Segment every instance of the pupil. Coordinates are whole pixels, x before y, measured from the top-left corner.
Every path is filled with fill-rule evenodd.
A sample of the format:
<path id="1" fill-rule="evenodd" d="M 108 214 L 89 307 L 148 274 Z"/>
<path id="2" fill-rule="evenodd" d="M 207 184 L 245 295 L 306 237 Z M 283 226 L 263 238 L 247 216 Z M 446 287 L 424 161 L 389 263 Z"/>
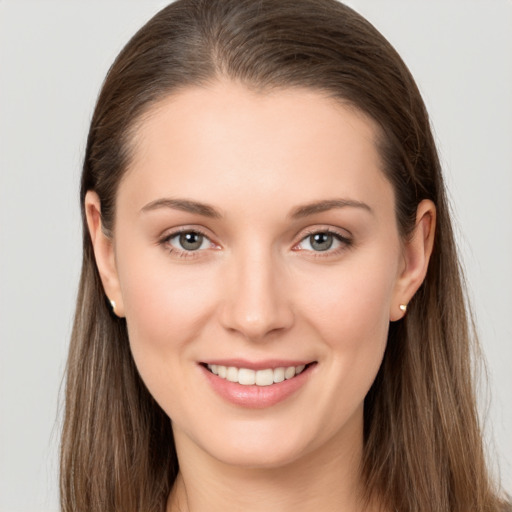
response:
<path id="1" fill-rule="evenodd" d="M 333 242 L 333 236 L 328 233 L 318 233 L 311 236 L 311 245 L 315 250 L 319 251 L 323 251 L 327 250 L 332 246 Z"/>
<path id="2" fill-rule="evenodd" d="M 199 249 L 202 243 L 203 239 L 203 235 L 197 233 L 191 232 L 187 232 L 189 233 L 184 233 L 180 235 L 180 243 L 183 248 L 189 250 L 195 250 Z"/>

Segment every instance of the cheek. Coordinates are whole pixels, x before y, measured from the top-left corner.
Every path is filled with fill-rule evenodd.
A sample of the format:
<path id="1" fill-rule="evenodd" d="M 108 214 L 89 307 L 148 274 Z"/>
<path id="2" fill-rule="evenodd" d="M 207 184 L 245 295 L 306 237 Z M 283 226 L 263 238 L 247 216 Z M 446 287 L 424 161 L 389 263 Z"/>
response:
<path id="1" fill-rule="evenodd" d="M 196 267 L 184 265 L 169 265 L 165 262 L 154 262 L 141 268 L 138 262 L 145 260 L 135 258 L 125 266 L 129 271 L 126 275 L 122 275 L 122 289 L 130 347 L 135 364 L 142 379 L 149 392 L 166 413 L 173 419 L 187 417 L 190 413 L 186 404 L 197 401 L 190 379 L 184 378 L 183 368 L 194 362 L 190 348 L 195 346 L 193 342 L 200 337 L 213 310 L 212 285 L 212 278 Z"/>
<path id="2" fill-rule="evenodd" d="M 330 377 L 325 379 L 326 395 L 335 396 L 340 399 L 335 401 L 337 414 L 344 417 L 359 406 L 362 402 L 373 382 L 381 364 L 387 341 L 389 326 L 389 314 L 394 288 L 397 265 L 392 257 L 386 258 L 385 254 L 375 258 L 361 259 L 356 264 L 335 270 L 331 269 L 324 279 L 308 279 L 307 284 L 309 291 L 308 301 L 303 303 L 302 311 L 311 328 L 320 336 L 326 348 L 325 370 Z"/>
<path id="3" fill-rule="evenodd" d="M 336 434 L 341 425 L 347 424 L 363 407 L 364 400 L 379 370 L 386 346 L 389 326 L 389 308 L 393 287 L 393 283 L 388 273 L 371 271 L 371 267 L 365 266 L 365 272 L 353 271 L 333 279 L 327 289 L 320 286 L 312 280 L 310 288 L 311 293 L 305 316 L 313 329 L 321 339 L 325 350 L 321 361 L 323 375 L 322 392 L 316 398 L 319 411 L 329 411 L 324 418 L 322 435 L 327 438 Z"/>
<path id="4" fill-rule="evenodd" d="M 140 278 L 134 275 L 126 283 L 123 289 L 123 297 L 128 325 L 133 332 L 133 338 L 142 342 L 162 343 L 166 347 L 172 341 L 185 339 L 194 335 L 194 330 L 201 328 L 201 320 L 209 309 L 209 300 L 206 291 L 205 282 L 200 280 L 197 275 L 190 279 L 173 271 L 166 274 L 153 275 L 146 273 Z"/>
<path id="5" fill-rule="evenodd" d="M 344 266 L 326 269 L 324 275 L 305 275 L 301 278 L 305 288 L 298 294 L 308 299 L 303 304 L 304 315 L 321 330 L 325 331 L 326 339 L 343 341 L 348 344 L 353 344 L 358 347 L 375 339 L 381 340 L 386 338 L 389 322 L 389 314 L 392 301 L 397 266 L 395 259 L 381 255 L 373 258 L 358 258 Z M 307 289 L 308 293 L 303 292 Z"/>
<path id="6" fill-rule="evenodd" d="M 212 281 L 212 272 L 206 266 L 196 265 L 176 265 L 169 262 L 165 253 L 154 255 L 154 250 L 149 254 L 131 249 L 127 258 L 118 262 L 118 266 L 129 337 L 132 353 L 140 373 L 148 386 L 147 379 L 154 380 L 159 371 L 167 374 L 172 372 L 173 366 L 185 352 L 190 341 L 198 338 L 213 310 L 215 285 Z"/>

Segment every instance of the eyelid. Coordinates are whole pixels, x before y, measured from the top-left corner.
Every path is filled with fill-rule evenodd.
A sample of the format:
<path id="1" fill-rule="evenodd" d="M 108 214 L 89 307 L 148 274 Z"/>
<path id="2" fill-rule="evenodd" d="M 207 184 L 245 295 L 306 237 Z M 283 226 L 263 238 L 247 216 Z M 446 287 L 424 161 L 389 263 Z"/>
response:
<path id="1" fill-rule="evenodd" d="M 353 245 L 353 240 L 352 236 L 348 231 L 328 226 L 309 227 L 301 233 L 298 241 L 293 246 L 291 250 L 307 252 L 316 257 L 327 257 L 335 255 L 349 248 Z M 207 233 L 201 226 L 180 226 L 164 233 L 158 240 L 159 244 L 165 246 L 168 251 L 179 257 L 188 258 L 198 257 L 207 249 L 187 250 L 177 248 L 169 245 L 169 240 L 183 233 L 196 233 L 207 239 L 211 245 L 208 249 L 216 249 L 220 249 L 220 245 L 212 240 L 212 236 Z M 297 248 L 304 240 L 311 236 L 320 233 L 327 233 L 333 235 L 343 246 L 333 249 L 328 249 L 324 251 L 316 251 Z"/>
<path id="2" fill-rule="evenodd" d="M 215 248 L 219 248 L 218 244 L 212 240 L 212 236 L 205 232 L 207 231 L 197 226 L 182 226 L 165 232 L 158 240 L 158 244 L 164 246 L 169 252 L 174 254 L 179 257 L 188 258 L 192 258 L 197 257 L 207 249 L 200 249 L 193 251 L 188 251 L 184 249 L 180 249 L 170 244 L 170 240 L 178 236 L 183 233 L 195 233 L 201 235 L 210 242 L 211 246 L 209 249 Z"/>
<path id="3" fill-rule="evenodd" d="M 348 231 L 325 226 L 325 227 L 318 226 L 320 227 L 310 228 L 301 233 L 299 241 L 293 246 L 292 250 L 308 252 L 315 257 L 327 257 L 339 254 L 341 252 L 349 248 L 353 245 L 353 240 L 352 236 Z M 305 249 L 298 249 L 297 247 L 310 236 L 321 233 L 326 233 L 334 236 L 338 242 L 342 243 L 342 246 L 334 249 L 328 249 L 324 251 L 316 251 Z"/>
<path id="4" fill-rule="evenodd" d="M 339 238 L 343 240 L 351 240 L 353 236 L 347 229 L 337 228 L 332 226 L 324 225 L 317 225 L 319 226 L 309 227 L 303 230 L 298 236 L 299 242 L 303 240 L 309 236 L 320 233 L 328 233 L 334 235 Z"/>

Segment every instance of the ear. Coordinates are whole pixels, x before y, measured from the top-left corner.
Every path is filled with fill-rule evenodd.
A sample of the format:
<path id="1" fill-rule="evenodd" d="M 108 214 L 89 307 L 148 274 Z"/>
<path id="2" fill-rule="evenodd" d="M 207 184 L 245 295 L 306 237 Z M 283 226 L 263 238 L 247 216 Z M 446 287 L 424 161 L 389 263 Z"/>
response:
<path id="1" fill-rule="evenodd" d="M 113 243 L 112 238 L 106 235 L 102 228 L 100 199 L 95 191 L 87 191 L 85 199 L 85 211 L 88 228 L 95 256 L 96 263 L 105 292 L 112 305 L 113 311 L 118 317 L 124 317 L 124 308 L 120 286 L 117 271 Z"/>
<path id="2" fill-rule="evenodd" d="M 423 282 L 427 272 L 429 262 L 433 247 L 436 221 L 436 209 L 434 203 L 429 200 L 422 200 L 418 206 L 414 231 L 404 244 L 403 253 L 403 263 L 401 272 L 396 282 L 394 295 L 390 313 L 390 321 L 400 320 L 405 314 L 405 310 L 407 305 Z"/>

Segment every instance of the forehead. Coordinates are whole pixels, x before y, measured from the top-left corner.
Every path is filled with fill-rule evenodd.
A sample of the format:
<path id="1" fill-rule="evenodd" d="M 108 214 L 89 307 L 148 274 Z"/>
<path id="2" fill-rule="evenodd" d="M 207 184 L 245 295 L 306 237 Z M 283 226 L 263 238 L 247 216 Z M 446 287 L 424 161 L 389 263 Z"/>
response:
<path id="1" fill-rule="evenodd" d="M 149 201 L 159 195 L 180 195 L 210 202 L 214 193 L 220 202 L 239 198 L 242 203 L 250 198 L 260 197 L 262 207 L 265 202 L 304 202 L 335 194 L 349 195 L 361 200 L 370 193 L 378 200 L 385 187 L 389 193 L 390 186 L 382 171 L 376 144 L 378 131 L 374 122 L 356 109 L 317 91 L 305 89 L 279 89 L 268 92 L 254 92 L 242 85 L 231 82 L 220 82 L 206 87 L 190 87 L 166 98 L 155 106 L 143 117 L 134 135 L 133 158 L 121 188 L 130 189 Z"/>

